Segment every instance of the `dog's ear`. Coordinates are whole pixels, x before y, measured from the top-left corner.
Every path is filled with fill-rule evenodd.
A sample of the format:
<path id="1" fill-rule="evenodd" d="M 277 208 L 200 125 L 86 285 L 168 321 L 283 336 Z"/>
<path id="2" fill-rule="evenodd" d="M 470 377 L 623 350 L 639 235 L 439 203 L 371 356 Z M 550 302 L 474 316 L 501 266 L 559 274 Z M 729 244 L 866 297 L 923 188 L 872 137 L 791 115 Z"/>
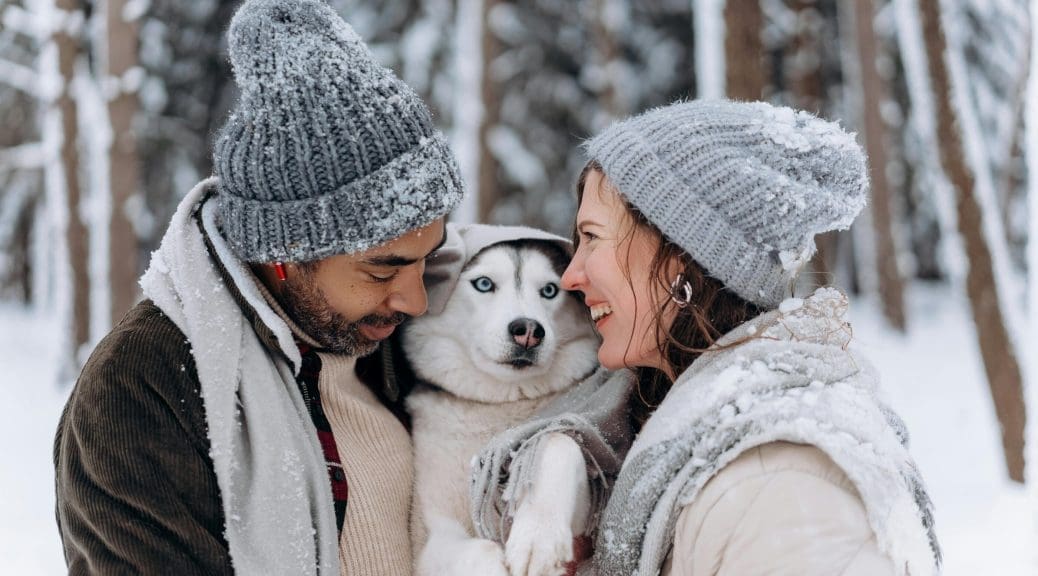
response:
<path id="1" fill-rule="evenodd" d="M 427 263 L 423 278 L 428 297 L 428 314 L 437 315 L 443 311 L 457 282 L 466 261 L 465 245 L 457 225 L 449 222 L 446 226 L 446 240 L 444 244 Z"/>

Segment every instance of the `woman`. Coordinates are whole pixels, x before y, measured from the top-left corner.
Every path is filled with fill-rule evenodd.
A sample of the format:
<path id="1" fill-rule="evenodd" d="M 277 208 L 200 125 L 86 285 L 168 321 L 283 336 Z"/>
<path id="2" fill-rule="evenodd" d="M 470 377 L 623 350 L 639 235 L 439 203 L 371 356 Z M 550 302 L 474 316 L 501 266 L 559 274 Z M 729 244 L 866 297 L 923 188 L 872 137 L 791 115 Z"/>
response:
<path id="1" fill-rule="evenodd" d="M 931 505 L 907 450 L 903 424 L 876 399 L 877 377 L 866 361 L 851 350 L 846 298 L 833 288 L 820 289 L 804 300 L 789 298 L 798 273 L 813 254 L 816 234 L 847 227 L 864 205 L 867 187 L 865 158 L 851 135 L 809 114 L 759 103 L 679 102 L 618 123 L 588 142 L 590 161 L 578 184 L 580 202 L 575 231 L 576 253 L 562 280 L 565 289 L 581 291 L 602 339 L 598 360 L 609 369 L 634 369 L 639 384 L 630 397 L 638 431 L 601 516 L 593 559 L 581 569 L 598 574 L 784 574 L 927 575 L 937 573 L 940 553 L 932 527 Z"/>

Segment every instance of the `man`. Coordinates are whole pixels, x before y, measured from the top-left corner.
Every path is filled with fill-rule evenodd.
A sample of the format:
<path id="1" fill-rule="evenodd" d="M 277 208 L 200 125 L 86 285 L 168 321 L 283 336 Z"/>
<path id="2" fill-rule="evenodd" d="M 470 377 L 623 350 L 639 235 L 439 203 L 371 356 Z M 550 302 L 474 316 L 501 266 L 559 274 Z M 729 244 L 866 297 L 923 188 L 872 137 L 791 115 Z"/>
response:
<path id="1" fill-rule="evenodd" d="M 57 517 L 70 573 L 228 573 L 394 575 L 412 571 L 408 522 L 412 485 L 411 440 L 396 410 L 398 391 L 380 381 L 368 386 L 357 375 L 356 358 L 373 352 L 403 319 L 425 312 L 424 263 L 444 240 L 444 218 L 462 197 L 456 162 L 422 102 L 389 71 L 380 66 L 350 28 L 320 0 L 246 0 L 228 31 L 231 59 L 242 96 L 215 143 L 215 177 L 199 184 L 181 203 L 141 283 L 146 296 L 98 346 L 84 368 L 62 416 L 55 443 Z"/>

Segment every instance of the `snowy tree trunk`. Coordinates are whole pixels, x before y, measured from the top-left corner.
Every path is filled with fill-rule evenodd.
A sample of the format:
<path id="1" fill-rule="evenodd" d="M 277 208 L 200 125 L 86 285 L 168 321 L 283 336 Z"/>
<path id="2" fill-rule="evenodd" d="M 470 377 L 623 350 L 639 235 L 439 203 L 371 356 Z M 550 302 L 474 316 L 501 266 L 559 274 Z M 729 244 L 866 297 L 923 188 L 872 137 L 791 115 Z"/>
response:
<path id="1" fill-rule="evenodd" d="M 893 232 L 894 212 L 892 208 L 891 189 L 887 176 L 886 127 L 879 109 L 888 97 L 885 81 L 877 71 L 878 43 L 874 27 L 875 11 L 872 0 L 857 0 L 852 3 L 855 9 L 854 17 L 856 42 L 858 51 L 861 91 L 861 127 L 864 133 L 865 147 L 868 156 L 871 186 L 871 211 L 874 230 L 878 287 L 884 315 L 892 327 L 904 333 L 906 323 L 904 306 L 903 281 L 898 268 L 898 253 Z"/>
<path id="2" fill-rule="evenodd" d="M 28 304 L 31 299 L 31 262 L 28 241 L 39 191 L 39 173 L 37 168 L 22 169 L 7 165 L 0 159 L 0 259 L 0 299 L 12 295 L 18 300 Z M 11 126 L 10 130 L 0 131 L 0 158 L 13 149 L 21 149 L 25 140 L 29 137 L 25 126 L 14 122 L 12 117 L 3 117 L 5 127 Z M 24 115 L 26 108 L 33 108 L 37 104 L 27 99 L 18 99 L 13 103 L 15 108 L 8 111 L 12 115 Z M 41 154 L 40 145 L 33 143 L 37 154 Z"/>
<path id="3" fill-rule="evenodd" d="M 821 71 L 821 60 L 820 53 L 824 49 L 818 32 L 818 20 L 822 17 L 816 9 L 816 0 L 793 0 L 793 10 L 797 18 L 796 34 L 790 47 L 790 53 L 786 60 L 790 81 L 790 89 L 795 107 L 821 115 L 825 96 L 825 86 Z"/>
<path id="4" fill-rule="evenodd" d="M 33 294 L 33 265 L 30 242 L 37 202 L 39 181 L 38 174 L 34 171 L 20 171 L 3 182 L 3 195 L 0 199 L 0 266 L 0 298 L 14 296 L 16 300 L 27 304 L 31 303 Z"/>
<path id="5" fill-rule="evenodd" d="M 892 0 L 895 11 L 894 21 L 897 29 L 897 40 L 911 109 L 908 129 L 916 141 L 915 178 L 920 180 L 919 187 L 927 192 L 925 200 L 931 202 L 937 226 L 938 243 L 934 269 L 947 276 L 950 282 L 957 287 L 964 286 L 967 269 L 967 257 L 956 214 L 956 194 L 941 166 L 940 149 L 937 139 L 935 94 L 932 85 L 927 55 L 927 47 L 922 35 L 922 25 L 919 12 L 918 0 Z"/>
<path id="6" fill-rule="evenodd" d="M 839 28 L 840 64 L 843 85 L 840 117 L 860 132 L 863 121 L 861 117 L 864 107 L 862 92 L 862 72 L 855 31 L 857 26 L 855 0 L 840 0 L 836 14 Z M 873 225 L 872 206 L 869 201 L 844 237 L 846 241 L 836 248 L 846 259 L 850 273 L 849 287 L 857 294 L 872 298 L 878 298 L 878 289 L 875 229 Z"/>
<path id="7" fill-rule="evenodd" d="M 821 16 L 816 9 L 816 2 L 812 0 L 794 0 L 792 9 L 796 17 L 796 32 L 785 60 L 790 82 L 789 88 L 792 98 L 792 104 L 797 108 L 821 114 L 825 97 L 825 86 L 821 71 L 820 51 L 823 49 L 818 29 L 818 20 Z M 840 236 L 836 231 L 819 235 L 815 238 L 817 251 L 811 262 L 811 269 L 813 273 L 812 284 L 816 287 L 828 285 L 834 282 L 832 271 L 835 262 Z"/>
<path id="8" fill-rule="evenodd" d="M 498 161 L 490 145 L 490 134 L 499 122 L 500 114 L 499 97 L 496 83 L 491 75 L 492 63 L 500 50 L 499 43 L 491 26 L 490 15 L 499 0 L 483 0 L 482 52 L 481 97 L 482 107 L 484 111 L 479 131 L 479 182 L 478 186 L 479 222 L 491 222 L 491 214 L 501 197 L 498 176 Z"/>
<path id="9" fill-rule="evenodd" d="M 482 98 L 482 90 L 484 69 L 482 52 L 485 21 L 484 0 L 458 0 L 455 32 L 454 63 L 456 82 L 453 113 L 452 144 L 458 159 L 462 179 L 467 189 L 465 199 L 453 215 L 454 220 L 464 223 L 479 222 L 482 211 L 479 186 L 480 181 L 481 137 L 485 113 Z"/>
<path id="10" fill-rule="evenodd" d="M 832 284 L 834 281 L 833 269 L 838 251 L 839 235 L 837 232 L 828 232 L 815 236 L 816 252 L 812 258 L 810 264 L 813 275 L 812 283 L 815 288 Z"/>
<path id="11" fill-rule="evenodd" d="M 35 199 L 21 212 L 15 228 L 15 234 L 12 245 L 11 264 L 14 275 L 19 281 L 18 285 L 21 289 L 19 296 L 22 303 L 29 304 L 32 300 L 34 289 L 32 281 L 34 265 L 31 256 L 31 241 L 32 227 L 37 203 Z"/>
<path id="12" fill-rule="evenodd" d="M 137 257 L 137 237 L 129 217 L 130 211 L 127 203 L 137 195 L 139 182 L 137 146 L 133 125 L 138 105 L 136 92 L 144 71 L 138 65 L 137 19 L 141 15 L 134 13 L 141 2 L 132 0 L 107 0 L 107 76 L 112 86 L 118 86 L 118 91 L 110 95 L 108 110 L 112 134 L 111 149 L 109 155 L 111 198 L 109 245 L 109 261 L 111 325 L 115 325 L 136 301 L 138 268 Z"/>
<path id="13" fill-rule="evenodd" d="M 491 213 L 500 196 L 498 181 L 498 165 L 489 142 L 490 132 L 498 122 L 499 110 L 497 90 L 490 73 L 491 63 L 500 48 L 489 23 L 489 16 L 498 0 L 459 0 L 457 11 L 455 68 L 457 75 L 457 85 L 454 113 L 453 143 L 457 152 L 463 179 L 467 187 L 467 197 L 454 216 L 460 222 L 489 222 Z"/>
<path id="14" fill-rule="evenodd" d="M 1026 418 L 1021 371 L 1003 311 L 1010 303 L 1002 301 L 996 281 L 992 250 L 984 231 L 984 212 L 976 191 L 977 177 L 968 163 L 965 138 L 962 129 L 962 111 L 955 107 L 946 33 L 942 25 L 942 10 L 940 0 L 919 0 L 920 15 L 934 93 L 940 158 L 944 169 L 957 194 L 957 215 L 968 261 L 966 285 L 973 312 L 981 352 L 1002 434 L 1002 440 L 1009 477 L 1018 482 L 1024 481 L 1024 433 Z"/>
<path id="15" fill-rule="evenodd" d="M 599 94 L 599 104 L 609 117 L 614 119 L 626 116 L 629 112 L 619 98 L 616 82 L 616 76 L 610 72 L 611 63 L 618 59 L 618 48 L 614 31 L 609 21 L 610 9 L 609 3 L 615 0 L 594 0 L 594 18 L 591 24 L 593 38 L 595 46 L 595 54 L 606 75 L 606 84 Z"/>
<path id="16" fill-rule="evenodd" d="M 725 31 L 724 8 L 727 0 L 693 0 L 693 8 L 695 67 L 697 94 L 699 98 L 723 98 L 726 92 Z"/>
<path id="17" fill-rule="evenodd" d="M 88 231 L 82 218 L 81 202 L 80 165 L 77 103 L 74 97 L 73 82 L 76 66 L 80 53 L 82 18 L 78 0 L 57 0 L 54 5 L 59 11 L 61 25 L 56 26 L 53 39 L 57 48 L 59 72 L 64 82 L 56 103 L 61 116 L 61 145 L 60 152 L 67 208 L 66 242 L 71 273 L 71 353 L 73 357 L 69 359 L 73 363 L 77 362 L 79 349 L 89 341 L 90 298 L 88 264 L 89 260 Z"/>
<path id="18" fill-rule="evenodd" d="M 724 10 L 724 17 L 726 33 L 724 42 L 725 48 L 726 94 L 729 98 L 737 100 L 759 100 L 763 98 L 767 78 L 764 63 L 764 49 L 761 35 L 764 21 L 760 0 L 727 0 Z"/>

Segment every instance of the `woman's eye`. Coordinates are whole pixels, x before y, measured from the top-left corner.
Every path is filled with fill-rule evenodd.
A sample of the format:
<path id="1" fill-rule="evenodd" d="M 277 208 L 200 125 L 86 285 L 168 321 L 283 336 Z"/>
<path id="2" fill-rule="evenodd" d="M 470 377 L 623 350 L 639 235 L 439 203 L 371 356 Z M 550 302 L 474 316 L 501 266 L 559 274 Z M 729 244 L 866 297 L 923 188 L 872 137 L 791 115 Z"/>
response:
<path id="1" fill-rule="evenodd" d="M 554 283 L 547 283 L 540 291 L 540 295 L 546 299 L 553 299 L 559 292 L 559 287 Z"/>
<path id="2" fill-rule="evenodd" d="M 494 282 L 489 278 L 485 276 L 482 276 L 475 279 L 471 282 L 474 288 L 478 291 L 482 293 L 490 292 L 494 290 L 495 286 Z"/>
<path id="3" fill-rule="evenodd" d="M 597 236 L 593 233 L 585 231 L 581 231 L 581 237 L 587 241 L 591 241 L 597 238 Z"/>

